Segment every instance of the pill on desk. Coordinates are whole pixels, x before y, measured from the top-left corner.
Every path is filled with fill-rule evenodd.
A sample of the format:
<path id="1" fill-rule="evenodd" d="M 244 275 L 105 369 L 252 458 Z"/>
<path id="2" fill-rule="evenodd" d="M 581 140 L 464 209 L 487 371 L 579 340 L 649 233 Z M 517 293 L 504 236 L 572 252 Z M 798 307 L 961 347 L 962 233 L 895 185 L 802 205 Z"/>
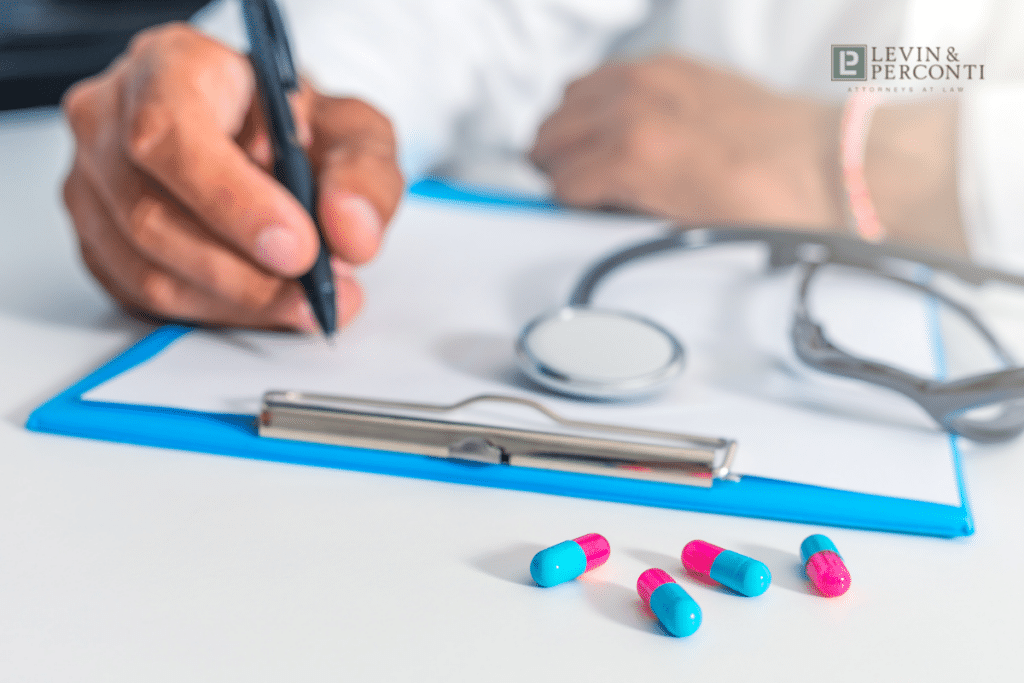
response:
<path id="1" fill-rule="evenodd" d="M 768 588 L 771 582 L 771 573 L 763 563 L 733 551 L 726 550 L 702 540 L 693 540 L 684 547 L 681 558 L 684 566 L 690 571 L 713 580 L 745 596 L 754 597 L 763 594 Z"/>
<path id="2" fill-rule="evenodd" d="M 655 614 L 666 631 L 677 637 L 689 636 L 698 629 L 702 621 L 702 613 L 700 607 L 683 588 L 661 569 L 651 568 L 640 574 L 637 583 L 637 591 L 641 598 Z"/>
<path id="3" fill-rule="evenodd" d="M 835 546 L 829 538 L 820 534 L 815 534 L 806 538 L 802 543 L 800 548 L 801 556 L 807 576 L 820 593 L 827 597 L 837 597 L 843 595 L 849 589 L 851 581 L 850 574 Z"/>
<path id="4" fill-rule="evenodd" d="M 557 585 L 576 578 L 584 573 L 604 564 L 610 555 L 610 547 L 608 542 L 601 534 L 590 533 L 572 540 L 568 540 L 538 552 L 534 557 L 530 566 L 531 575 L 538 585 L 545 587 Z"/>

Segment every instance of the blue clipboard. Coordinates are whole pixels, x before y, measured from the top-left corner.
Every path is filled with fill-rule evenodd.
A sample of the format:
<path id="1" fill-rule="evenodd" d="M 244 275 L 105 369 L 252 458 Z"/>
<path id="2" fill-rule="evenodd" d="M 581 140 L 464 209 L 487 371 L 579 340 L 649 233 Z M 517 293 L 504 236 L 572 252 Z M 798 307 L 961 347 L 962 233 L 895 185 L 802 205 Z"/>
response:
<path id="1" fill-rule="evenodd" d="M 967 502 L 957 438 L 950 436 L 949 445 L 960 494 L 961 506 L 864 494 L 744 475 L 739 482 L 715 480 L 709 488 L 496 465 L 487 466 L 471 465 L 422 456 L 261 437 L 257 435 L 257 417 L 84 400 L 82 394 L 154 356 L 194 329 L 171 324 L 160 328 L 35 410 L 28 419 L 27 428 L 41 432 L 289 463 L 561 495 L 632 504 L 852 528 L 945 537 L 967 536 L 974 532 L 973 519 Z M 420 181 L 410 191 L 420 196 L 456 201 L 486 202 L 522 208 L 553 209 L 548 203 L 509 196 L 482 196 L 433 181 Z"/>

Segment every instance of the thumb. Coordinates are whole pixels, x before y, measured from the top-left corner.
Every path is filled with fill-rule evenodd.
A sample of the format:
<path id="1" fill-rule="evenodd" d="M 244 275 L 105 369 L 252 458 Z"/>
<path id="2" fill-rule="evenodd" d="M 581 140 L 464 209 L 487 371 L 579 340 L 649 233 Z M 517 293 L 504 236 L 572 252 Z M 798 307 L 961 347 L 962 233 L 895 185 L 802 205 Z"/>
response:
<path id="1" fill-rule="evenodd" d="M 396 211 L 404 190 L 404 180 L 398 167 L 395 141 L 390 122 L 374 108 L 358 100 L 334 98 L 318 95 L 312 103 L 310 112 L 311 132 L 311 155 L 319 183 L 318 209 L 324 234 L 333 253 L 350 263 L 359 264 L 369 261 L 378 251 L 387 225 Z"/>

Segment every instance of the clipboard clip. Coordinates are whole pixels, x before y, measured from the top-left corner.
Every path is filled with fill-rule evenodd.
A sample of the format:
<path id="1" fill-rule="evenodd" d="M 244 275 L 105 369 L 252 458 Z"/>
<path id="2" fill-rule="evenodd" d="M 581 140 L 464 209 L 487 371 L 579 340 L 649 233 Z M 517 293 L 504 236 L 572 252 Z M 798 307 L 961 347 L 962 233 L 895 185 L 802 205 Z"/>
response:
<path id="1" fill-rule="evenodd" d="M 403 402 L 287 391 L 269 391 L 264 394 L 258 429 L 261 436 L 421 455 L 484 465 L 502 465 L 710 487 L 714 479 L 731 478 L 731 468 L 738 445 L 735 440 L 567 419 L 535 401 L 520 397 L 484 394 L 449 405 Z M 449 420 L 440 417 L 480 403 L 516 405 L 535 410 L 557 425 L 554 432 Z"/>

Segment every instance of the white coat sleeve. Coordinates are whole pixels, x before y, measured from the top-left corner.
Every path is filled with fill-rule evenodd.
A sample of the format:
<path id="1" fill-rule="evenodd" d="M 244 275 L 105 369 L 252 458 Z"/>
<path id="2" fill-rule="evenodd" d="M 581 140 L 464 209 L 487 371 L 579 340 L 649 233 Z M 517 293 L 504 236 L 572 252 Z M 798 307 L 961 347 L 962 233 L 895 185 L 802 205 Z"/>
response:
<path id="1" fill-rule="evenodd" d="M 911 4 L 909 23 L 918 34 L 908 36 L 907 44 L 930 44 L 956 48 L 961 63 L 984 64 L 984 79 L 961 80 L 959 134 L 957 154 L 959 198 L 963 223 L 974 259 L 984 264 L 1024 273 L 1024 115 L 1024 11 L 1024 4 L 1016 0 L 914 0 Z"/>
<path id="2" fill-rule="evenodd" d="M 977 31 L 978 61 L 986 66 L 985 82 L 965 90 L 960 109 L 959 174 L 960 200 L 965 227 L 974 258 L 982 263 L 1024 273 L 1024 115 L 1024 4 L 1013 0 L 990 0 L 981 4 L 985 9 Z"/>
<path id="3" fill-rule="evenodd" d="M 371 103 L 391 119 L 398 137 L 402 168 L 410 180 L 451 159 L 458 147 L 476 146 L 523 151 L 529 148 L 542 118 L 557 105 L 566 83 L 599 65 L 615 40 L 645 19 L 650 0 L 280 0 L 299 67 L 322 90 L 332 95 L 356 97 Z M 246 46 L 237 0 L 223 0 L 196 16 L 194 22 L 208 32 L 238 49 Z"/>
<path id="4" fill-rule="evenodd" d="M 1024 273 L 1024 115 L 1024 84 L 1001 84 L 989 86 L 964 99 L 961 109 L 959 169 L 960 199 L 970 245 L 975 259 L 979 262 L 1013 271 Z"/>

